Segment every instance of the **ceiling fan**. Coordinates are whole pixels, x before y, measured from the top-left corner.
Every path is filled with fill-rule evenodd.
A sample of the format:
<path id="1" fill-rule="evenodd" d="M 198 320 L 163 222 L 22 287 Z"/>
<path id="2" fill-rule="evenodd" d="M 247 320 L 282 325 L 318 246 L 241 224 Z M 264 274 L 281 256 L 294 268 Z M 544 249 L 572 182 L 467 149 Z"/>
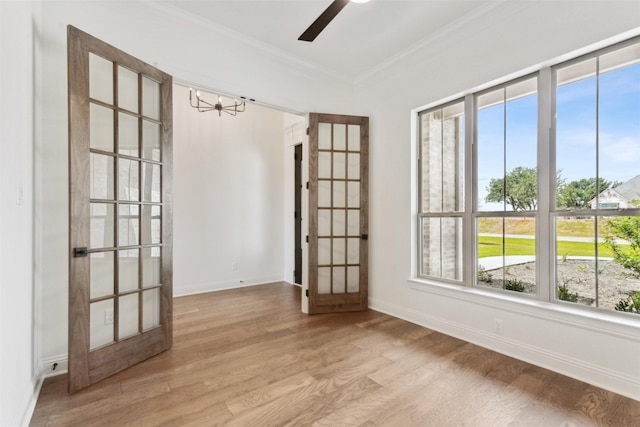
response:
<path id="1" fill-rule="evenodd" d="M 368 2 L 370 0 L 334 0 L 327 8 L 304 32 L 298 39 L 301 41 L 312 42 L 349 2 L 362 3 Z"/>

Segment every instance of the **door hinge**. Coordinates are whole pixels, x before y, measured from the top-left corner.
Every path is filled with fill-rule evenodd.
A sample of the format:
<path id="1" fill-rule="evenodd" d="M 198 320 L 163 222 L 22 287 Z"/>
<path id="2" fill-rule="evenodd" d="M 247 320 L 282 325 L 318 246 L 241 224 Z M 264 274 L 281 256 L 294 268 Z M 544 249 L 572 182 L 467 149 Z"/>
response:
<path id="1" fill-rule="evenodd" d="M 309 237 L 307 234 L 306 238 L 306 242 L 309 243 Z"/>
<path id="2" fill-rule="evenodd" d="M 309 291 L 307 288 L 305 291 L 305 296 L 308 297 L 309 297 Z"/>
<path id="3" fill-rule="evenodd" d="M 307 181 L 306 184 L 306 189 L 309 189 L 309 181 Z"/>
<path id="4" fill-rule="evenodd" d="M 309 127 L 307 127 L 306 130 L 306 134 L 309 135 Z"/>

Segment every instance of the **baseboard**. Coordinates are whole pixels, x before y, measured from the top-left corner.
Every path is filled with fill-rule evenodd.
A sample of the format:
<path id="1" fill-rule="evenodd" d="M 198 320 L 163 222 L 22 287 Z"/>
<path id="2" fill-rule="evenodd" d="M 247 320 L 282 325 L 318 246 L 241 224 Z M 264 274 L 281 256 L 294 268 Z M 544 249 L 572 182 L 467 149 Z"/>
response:
<path id="1" fill-rule="evenodd" d="M 178 288 L 174 285 L 174 297 L 178 297 L 198 294 L 219 291 L 246 287 L 260 285 L 277 282 L 280 282 L 284 280 L 282 276 L 273 276 L 269 277 L 259 277 L 246 279 L 241 281 L 237 280 L 220 282 L 188 285 L 183 287 Z"/>
<path id="2" fill-rule="evenodd" d="M 640 400 L 640 382 L 615 371 L 558 353 L 553 352 L 502 336 L 477 329 L 473 329 L 455 322 L 378 300 L 374 298 L 369 298 L 369 308 L 451 336 L 526 362 L 596 386 L 636 400 Z"/>
<path id="3" fill-rule="evenodd" d="M 63 354 L 57 356 L 48 358 L 42 361 L 40 368 L 40 378 L 44 379 L 55 376 L 65 374 L 68 372 L 68 365 L 67 354 Z"/>
<path id="4" fill-rule="evenodd" d="M 37 402 L 44 379 L 41 377 L 37 378 L 33 378 L 31 383 L 35 385 L 31 391 L 29 396 L 24 399 L 27 403 L 23 411 L 20 426 L 25 427 L 29 427 Z"/>

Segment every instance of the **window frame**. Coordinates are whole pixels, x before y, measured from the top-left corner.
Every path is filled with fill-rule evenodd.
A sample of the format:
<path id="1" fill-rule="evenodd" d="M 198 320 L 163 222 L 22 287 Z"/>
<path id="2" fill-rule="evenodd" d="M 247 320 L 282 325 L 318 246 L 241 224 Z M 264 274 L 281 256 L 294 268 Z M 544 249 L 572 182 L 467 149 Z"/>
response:
<path id="1" fill-rule="evenodd" d="M 490 292 L 496 292 L 514 294 L 521 297 L 538 299 L 540 293 L 539 288 L 540 272 L 538 271 L 539 235 L 540 228 L 538 224 L 540 215 L 539 197 L 541 193 L 540 182 L 540 157 L 539 147 L 541 140 L 541 130 L 539 125 L 541 104 L 539 94 L 541 89 L 539 72 L 533 72 L 501 83 L 473 93 L 473 121 L 474 125 L 472 139 L 473 151 L 472 155 L 473 165 L 473 181 L 471 189 L 473 196 L 473 204 L 471 208 L 472 233 L 470 238 L 473 251 L 468 259 L 473 261 L 473 274 L 470 275 L 471 283 L 466 285 L 474 288 L 485 289 Z M 536 107 L 537 114 L 536 121 L 536 141 L 537 199 L 538 205 L 536 210 L 522 212 L 514 211 L 480 211 L 478 196 L 478 147 L 478 99 L 483 95 L 500 90 L 505 90 L 509 87 L 535 78 L 536 94 L 537 98 Z M 532 294 L 522 293 L 517 294 L 503 289 L 479 286 L 477 274 L 479 264 L 477 250 L 478 246 L 477 241 L 478 232 L 477 227 L 478 218 L 526 218 L 533 217 L 536 223 L 535 242 L 536 282 L 536 292 Z M 506 130 L 507 122 L 502 123 Z M 504 229 L 502 234 L 507 234 Z M 506 156 L 506 151 L 502 154 Z"/>
<path id="2" fill-rule="evenodd" d="M 458 285 L 464 285 L 467 277 L 464 260 L 465 256 L 466 237 L 465 222 L 466 211 L 469 203 L 467 199 L 467 187 L 468 183 L 466 179 L 468 175 L 467 167 L 466 163 L 469 158 L 467 137 L 467 111 L 466 97 L 457 97 L 453 99 L 427 109 L 422 110 L 417 113 L 417 136 L 418 140 L 417 153 L 417 161 L 418 181 L 417 185 L 418 193 L 416 201 L 417 205 L 416 228 L 418 246 L 417 257 L 417 277 L 430 280 L 432 279 Z M 464 205 L 464 209 L 457 211 L 423 212 L 423 161 L 423 143 L 422 145 L 423 135 L 422 116 L 437 111 L 443 111 L 445 108 L 462 103 L 464 108 L 464 125 L 462 132 L 465 137 L 462 144 L 458 149 L 464 160 L 461 165 L 463 176 L 463 190 L 462 198 Z M 462 218 L 462 234 L 461 238 L 462 246 L 460 253 L 462 261 L 462 276 L 460 280 L 451 279 L 427 275 L 423 273 L 423 264 L 424 242 L 422 223 L 424 218 Z"/>
<path id="3" fill-rule="evenodd" d="M 560 69 L 640 43 L 639 35 L 554 64 L 541 66 L 534 71 L 491 85 L 467 92 L 463 95 L 452 96 L 423 108 L 415 109 L 412 113 L 416 139 L 416 167 L 414 176 L 417 182 L 414 188 L 416 196 L 414 208 L 416 241 L 413 245 L 416 263 L 411 275 L 421 282 L 438 285 L 445 284 L 459 285 L 463 289 L 472 289 L 493 295 L 512 296 L 517 299 L 547 302 L 602 314 L 603 312 L 626 317 L 628 315 L 608 308 L 579 304 L 561 300 L 557 296 L 558 287 L 556 262 L 557 250 L 556 222 L 558 218 L 577 216 L 581 213 L 595 218 L 610 217 L 640 216 L 640 208 L 595 209 L 559 210 L 556 206 L 556 195 L 557 176 L 556 172 L 557 90 L 557 73 Z M 537 78 L 537 145 L 536 149 L 537 185 L 537 210 L 529 212 L 501 211 L 478 211 L 478 155 L 477 100 L 479 96 L 533 78 Z M 423 195 L 422 158 L 422 115 L 445 108 L 464 101 L 464 160 L 462 169 L 464 174 L 464 210 L 457 212 L 422 212 Z M 477 285 L 477 218 L 496 217 L 505 218 L 532 217 L 536 220 L 535 240 L 536 294 L 525 294 Z M 423 256 L 424 246 L 422 224 L 423 218 L 462 218 L 462 279 L 458 281 L 423 274 Z"/>
<path id="4" fill-rule="evenodd" d="M 588 306 L 560 300 L 557 296 L 558 281 L 556 264 L 558 255 L 557 250 L 556 224 L 559 218 L 568 218 L 582 215 L 595 218 L 595 236 L 598 232 L 598 219 L 605 217 L 615 217 L 640 216 L 640 208 L 601 208 L 598 201 L 596 208 L 568 209 L 557 209 L 557 176 L 553 173 L 550 177 L 548 202 L 549 206 L 548 215 L 550 239 L 549 244 L 550 251 L 549 262 L 549 290 L 553 289 L 551 301 L 557 303 L 580 307 L 582 309 L 600 312 L 604 311 L 624 315 L 614 310 L 603 308 L 598 306 L 599 294 L 599 282 L 597 273 L 595 285 L 596 306 Z M 550 66 L 550 120 L 549 137 L 550 153 L 549 162 L 551 171 L 555 171 L 557 167 L 556 149 L 557 145 L 557 75 L 559 70 L 596 58 L 596 129 L 595 133 L 596 141 L 596 152 L 599 158 L 600 148 L 600 131 L 599 127 L 600 115 L 599 107 L 600 103 L 600 78 L 599 57 L 625 48 L 640 43 L 640 35 L 584 54 L 569 60 Z M 599 160 L 595 163 L 596 181 L 600 179 Z M 597 187 L 596 197 L 604 190 Z"/>

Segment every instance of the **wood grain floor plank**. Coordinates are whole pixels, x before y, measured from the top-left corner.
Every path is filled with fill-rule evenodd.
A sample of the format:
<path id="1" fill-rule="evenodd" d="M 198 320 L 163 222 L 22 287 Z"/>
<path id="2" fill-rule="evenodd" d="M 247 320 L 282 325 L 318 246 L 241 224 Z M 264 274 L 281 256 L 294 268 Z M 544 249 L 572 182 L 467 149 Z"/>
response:
<path id="1" fill-rule="evenodd" d="M 381 388 L 357 400 L 352 401 L 347 405 L 339 410 L 313 423 L 312 426 L 358 426 L 372 418 L 377 416 L 398 402 L 416 393 L 418 389 L 426 387 L 435 374 L 426 367 L 421 367 L 401 377 Z"/>
<path id="2" fill-rule="evenodd" d="M 31 422 L 32 426 L 96 427 L 213 426 L 435 426 L 442 427 L 467 425 L 475 427 L 526 426 L 640 426 L 640 403 L 587 384 L 375 311 L 309 316 L 300 313 L 300 289 L 284 283 L 272 284 L 179 298 L 174 301 L 174 348 L 73 395 L 68 395 L 66 376 L 49 378 L 44 383 Z"/>
<path id="3" fill-rule="evenodd" d="M 301 372 L 286 378 L 251 391 L 241 396 L 229 400 L 225 402 L 230 411 L 235 415 L 245 410 L 259 406 L 289 394 L 298 389 L 313 383 L 315 379 L 305 372 Z"/>

